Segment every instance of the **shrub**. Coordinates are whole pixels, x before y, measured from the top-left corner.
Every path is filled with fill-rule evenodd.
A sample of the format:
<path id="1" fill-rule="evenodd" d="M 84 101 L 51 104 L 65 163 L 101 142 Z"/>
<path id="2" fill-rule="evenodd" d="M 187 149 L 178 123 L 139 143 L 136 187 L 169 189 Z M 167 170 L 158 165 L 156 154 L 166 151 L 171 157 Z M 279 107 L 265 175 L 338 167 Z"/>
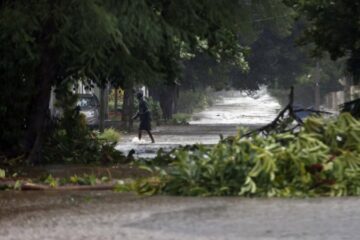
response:
<path id="1" fill-rule="evenodd" d="M 47 139 L 44 148 L 44 163 L 80 163 L 84 164 L 93 163 L 102 163 L 106 164 L 123 162 L 125 159 L 123 155 L 114 149 L 115 143 L 108 143 L 114 141 L 118 141 L 119 135 L 114 129 L 108 129 L 102 136 L 105 142 L 101 142 L 96 135 L 86 125 L 85 117 L 79 113 L 78 109 L 73 107 L 76 102 L 76 97 L 70 93 L 60 96 L 59 104 L 63 110 L 63 117 L 54 123 L 54 127 L 53 131 Z"/>
<path id="2" fill-rule="evenodd" d="M 63 129 L 57 129 L 55 132 L 47 142 L 44 149 L 44 163 L 51 163 L 61 164 L 66 163 L 75 164 L 73 163 L 88 164 L 92 163 L 101 164 L 106 164 L 125 163 L 126 159 L 124 155 L 115 149 L 116 142 L 108 141 L 104 142 L 99 140 L 97 136 L 89 131 L 87 134 L 79 135 L 74 138 L 70 138 L 66 131 Z"/>
<path id="3" fill-rule="evenodd" d="M 179 125 L 184 125 L 188 124 L 188 123 L 191 119 L 191 114 L 181 113 L 176 113 L 175 115 L 174 113 L 171 121 L 172 124 Z"/>
<path id="4" fill-rule="evenodd" d="M 198 91 L 188 90 L 186 91 L 181 91 L 179 94 L 178 104 L 177 107 L 177 111 L 181 113 L 186 113 L 190 114 L 194 112 L 195 111 L 199 111 L 213 104 L 213 102 L 211 99 L 211 90 Z"/>
<path id="5" fill-rule="evenodd" d="M 113 128 L 107 128 L 109 129 L 105 129 L 103 133 L 98 134 L 97 138 L 102 141 L 104 141 L 108 143 L 117 143 L 119 140 L 121 135 L 120 134 L 120 133 Z"/>

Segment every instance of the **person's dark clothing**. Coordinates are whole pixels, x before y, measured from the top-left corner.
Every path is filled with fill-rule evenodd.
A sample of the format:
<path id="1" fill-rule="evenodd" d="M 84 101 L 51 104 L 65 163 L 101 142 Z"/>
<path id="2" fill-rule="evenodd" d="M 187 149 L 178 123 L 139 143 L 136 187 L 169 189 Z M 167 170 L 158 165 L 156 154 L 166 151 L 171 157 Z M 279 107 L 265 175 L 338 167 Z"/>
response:
<path id="1" fill-rule="evenodd" d="M 150 112 L 148 108 L 147 102 L 143 99 L 139 100 L 139 109 L 138 114 L 137 114 L 140 119 L 140 123 L 139 130 L 151 130 L 151 117 Z"/>

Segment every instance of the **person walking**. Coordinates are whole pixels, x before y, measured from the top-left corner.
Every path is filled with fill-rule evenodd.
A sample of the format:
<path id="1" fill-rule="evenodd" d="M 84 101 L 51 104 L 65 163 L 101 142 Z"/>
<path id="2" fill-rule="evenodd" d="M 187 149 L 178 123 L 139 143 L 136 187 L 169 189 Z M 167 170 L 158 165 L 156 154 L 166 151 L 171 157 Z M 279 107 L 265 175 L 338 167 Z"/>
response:
<path id="1" fill-rule="evenodd" d="M 138 136 L 139 140 L 141 140 L 142 134 L 142 130 L 144 130 L 148 133 L 150 138 L 151 138 L 152 143 L 155 143 L 155 141 L 151 132 L 151 114 L 149 110 L 148 105 L 143 96 L 143 94 L 142 92 L 138 92 L 136 96 L 138 100 L 139 104 L 139 108 L 137 113 L 136 114 L 133 118 L 134 119 L 140 118 L 140 122 Z"/>

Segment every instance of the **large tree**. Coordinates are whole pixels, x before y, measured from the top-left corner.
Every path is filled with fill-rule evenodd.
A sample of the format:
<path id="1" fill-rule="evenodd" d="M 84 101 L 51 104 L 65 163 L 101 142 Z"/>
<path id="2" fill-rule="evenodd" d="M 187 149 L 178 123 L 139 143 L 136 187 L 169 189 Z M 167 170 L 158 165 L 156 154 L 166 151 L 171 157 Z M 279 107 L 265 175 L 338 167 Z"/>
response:
<path id="1" fill-rule="evenodd" d="M 22 144 L 23 151 L 29 153 L 29 161 L 35 161 L 41 153 L 41 148 L 44 136 L 44 129 L 48 112 L 51 87 L 65 80 L 78 79 L 83 75 L 96 80 L 98 76 L 96 70 L 106 66 L 107 55 L 115 51 L 127 53 L 126 47 L 123 42 L 123 38 L 116 25 L 116 18 L 108 11 L 104 5 L 95 0 L 83 1 L 62 1 L 58 0 L 26 1 L 2 1 L 0 16 L 0 32 L 2 58 L 0 64 L 2 81 L 10 82 L 10 89 L 3 89 L 4 93 L 10 90 L 14 94 L 17 89 L 12 88 L 13 84 L 33 86 L 28 89 L 28 97 L 23 104 L 27 110 L 22 112 L 22 126 L 24 130 Z M 12 113 L 11 103 L 18 100 L 15 93 L 10 99 L 5 99 L 3 113 L 5 118 Z"/>

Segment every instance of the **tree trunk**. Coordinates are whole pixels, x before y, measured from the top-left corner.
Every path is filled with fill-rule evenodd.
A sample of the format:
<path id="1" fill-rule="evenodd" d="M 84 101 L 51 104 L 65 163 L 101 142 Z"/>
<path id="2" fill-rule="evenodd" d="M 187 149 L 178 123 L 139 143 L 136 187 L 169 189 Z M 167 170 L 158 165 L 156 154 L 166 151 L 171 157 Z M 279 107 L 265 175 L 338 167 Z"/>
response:
<path id="1" fill-rule="evenodd" d="M 170 120 L 171 119 L 174 112 L 175 112 L 175 108 L 177 95 L 177 86 L 175 85 L 170 85 L 172 86 L 167 86 L 162 89 L 159 95 L 160 106 L 162 110 L 164 119 L 166 120 Z"/>
<path id="2" fill-rule="evenodd" d="M 39 90 L 38 92 L 31 102 L 30 108 L 30 112 L 25 139 L 25 152 L 29 154 L 28 157 L 28 163 L 37 163 L 41 162 L 42 156 L 42 148 L 44 139 L 46 120 L 49 115 L 49 104 L 51 92 L 52 73 L 50 73 L 51 69 L 43 65 L 43 70 L 42 74 L 43 78 L 36 80 Z"/>
<path id="3" fill-rule="evenodd" d="M 24 152 L 28 155 L 27 159 L 29 163 L 37 163 L 41 162 L 42 154 L 42 150 L 44 138 L 44 134 L 46 129 L 46 119 L 50 116 L 49 104 L 51 93 L 51 87 L 56 77 L 56 54 L 55 49 L 51 47 L 51 37 L 55 32 L 54 18 L 50 17 L 45 24 L 41 35 L 39 38 L 39 44 L 42 48 L 41 59 L 34 82 L 37 90 L 32 97 L 29 106 L 29 110 L 28 119 L 26 127 L 26 131 L 23 144 Z M 54 5 L 52 5 L 50 10 L 54 10 Z"/>
<path id="4" fill-rule="evenodd" d="M 173 114 L 177 113 L 178 111 L 178 103 L 180 92 L 180 87 L 177 85 L 176 84 L 174 91 L 174 101 Z"/>
<path id="5" fill-rule="evenodd" d="M 133 127 L 133 122 L 132 118 L 134 114 L 134 92 L 132 88 L 132 86 L 129 86 L 124 89 L 123 112 L 122 117 L 122 121 L 123 125 L 128 131 L 131 131 Z"/>
<path id="6" fill-rule="evenodd" d="M 117 88 L 115 88 L 114 91 L 115 91 L 114 94 L 114 108 L 115 116 L 117 116 L 118 102 L 118 93 L 119 89 Z"/>
<path id="7" fill-rule="evenodd" d="M 172 117 L 173 110 L 172 107 L 172 100 L 169 95 L 170 94 L 164 93 L 160 95 L 160 104 L 163 114 L 163 116 L 166 121 L 171 119 Z"/>
<path id="8" fill-rule="evenodd" d="M 100 90 L 100 106 L 99 123 L 99 130 L 102 134 L 104 132 L 104 128 L 105 114 L 105 87 L 101 87 Z"/>
<path id="9" fill-rule="evenodd" d="M 105 109 L 105 119 L 106 121 L 109 117 L 109 97 L 110 85 L 108 84 L 106 84 L 105 90 L 104 94 L 105 92 L 105 99 L 104 103 Z"/>

